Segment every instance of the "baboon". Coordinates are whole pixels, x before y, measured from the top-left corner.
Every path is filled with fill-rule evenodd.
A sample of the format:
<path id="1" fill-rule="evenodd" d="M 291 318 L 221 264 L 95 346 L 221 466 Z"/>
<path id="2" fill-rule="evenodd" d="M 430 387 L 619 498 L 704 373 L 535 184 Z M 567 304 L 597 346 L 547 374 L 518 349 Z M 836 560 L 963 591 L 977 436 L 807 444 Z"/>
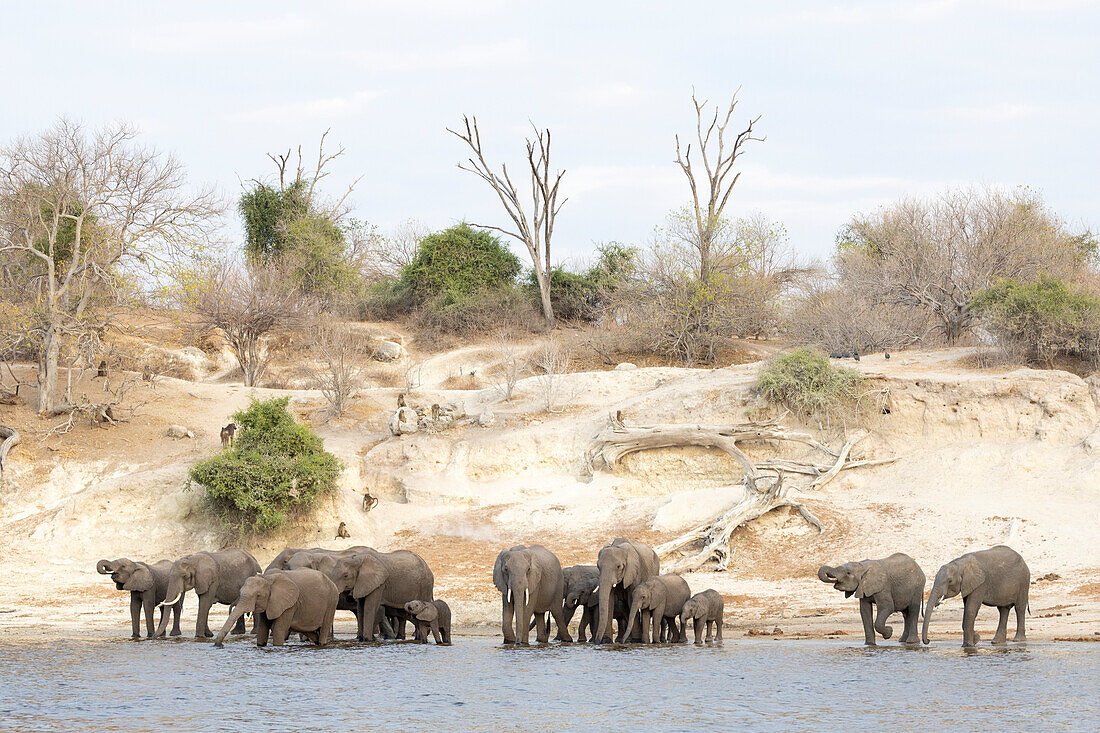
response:
<path id="1" fill-rule="evenodd" d="M 617 410 L 615 416 L 615 420 L 620 424 L 625 424 L 623 412 L 621 410 Z"/>
<path id="2" fill-rule="evenodd" d="M 888 361 L 891 357 L 890 353 L 888 351 L 884 351 L 884 358 Z"/>
<path id="3" fill-rule="evenodd" d="M 406 402 L 404 393 L 399 393 L 397 400 L 398 409 L 406 406 Z"/>
<path id="4" fill-rule="evenodd" d="M 220 436 L 223 447 L 229 447 L 233 442 L 237 427 L 234 421 L 232 422 L 221 429 Z"/>
<path id="5" fill-rule="evenodd" d="M 860 356 L 858 350 L 853 350 L 852 354 L 855 361 L 860 361 Z"/>
<path id="6" fill-rule="evenodd" d="M 365 492 L 363 498 L 363 511 L 368 512 L 378 504 L 378 500 L 375 496 L 374 498 L 369 492 Z"/>
<path id="7" fill-rule="evenodd" d="M 337 536 L 333 539 L 342 538 L 346 539 L 351 537 L 346 527 L 346 523 L 343 521 L 341 521 L 338 526 L 336 535 Z"/>
<path id="8" fill-rule="evenodd" d="M 96 378 L 107 378 L 107 364 L 105 359 L 99 363 Z"/>
<path id="9" fill-rule="evenodd" d="M 438 421 L 440 417 L 440 406 L 436 403 L 437 404 L 432 404 L 431 409 L 431 415 L 433 421 Z"/>
<path id="10" fill-rule="evenodd" d="M 146 382 L 151 382 L 153 378 L 153 371 L 149 365 L 144 365 L 142 371 L 142 380 Z"/>

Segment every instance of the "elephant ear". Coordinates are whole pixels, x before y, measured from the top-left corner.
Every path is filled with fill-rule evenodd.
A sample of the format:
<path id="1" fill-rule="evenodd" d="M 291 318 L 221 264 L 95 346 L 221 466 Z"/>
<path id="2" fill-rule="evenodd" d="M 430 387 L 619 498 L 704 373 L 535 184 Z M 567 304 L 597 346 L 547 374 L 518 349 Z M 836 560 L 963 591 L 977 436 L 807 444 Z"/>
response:
<path id="1" fill-rule="evenodd" d="M 208 593 L 212 588 L 216 581 L 216 567 L 213 561 L 207 558 L 203 558 L 207 561 L 199 561 L 195 563 L 194 576 L 194 588 L 197 595 L 202 595 Z"/>
<path id="2" fill-rule="evenodd" d="M 493 582 L 495 587 L 502 593 L 507 592 L 508 588 L 503 572 L 503 562 L 506 551 L 501 551 L 496 559 L 493 570 Z"/>
<path id="3" fill-rule="evenodd" d="M 958 559 L 961 575 L 960 594 L 964 597 L 969 596 L 979 586 L 985 582 L 985 574 L 980 564 L 975 557 L 971 556 Z"/>
<path id="4" fill-rule="evenodd" d="M 295 583 L 285 576 L 277 576 L 272 580 L 267 607 L 265 612 L 269 619 L 278 618 L 287 612 L 297 601 L 299 597 L 299 588 Z"/>
<path id="5" fill-rule="evenodd" d="M 129 578 L 123 585 L 123 590 L 135 592 L 146 592 L 154 587 L 154 577 L 148 566 L 143 563 L 136 563 Z"/>
<path id="6" fill-rule="evenodd" d="M 438 617 L 438 608 L 433 604 L 425 604 L 420 611 L 416 615 L 416 619 L 428 622 L 434 622 Z"/>
<path id="7" fill-rule="evenodd" d="M 638 583 L 641 579 L 640 575 L 641 569 L 641 558 L 637 550 L 630 544 L 624 546 L 625 554 L 625 559 L 622 584 L 624 588 L 632 587 Z"/>
<path id="8" fill-rule="evenodd" d="M 865 598 L 872 597 L 884 591 L 887 586 L 887 577 L 885 572 L 879 564 L 875 563 L 869 563 L 864 566 L 865 569 L 855 591 L 856 598 Z"/>
<path id="9" fill-rule="evenodd" d="M 541 583 L 542 570 L 538 562 L 536 562 L 533 557 L 527 572 L 528 588 L 530 589 L 537 588 Z"/>
<path id="10" fill-rule="evenodd" d="M 359 558 L 357 577 L 352 592 L 352 597 L 359 598 L 367 596 L 381 586 L 387 579 L 386 571 L 380 560 L 370 555 L 364 555 Z"/>

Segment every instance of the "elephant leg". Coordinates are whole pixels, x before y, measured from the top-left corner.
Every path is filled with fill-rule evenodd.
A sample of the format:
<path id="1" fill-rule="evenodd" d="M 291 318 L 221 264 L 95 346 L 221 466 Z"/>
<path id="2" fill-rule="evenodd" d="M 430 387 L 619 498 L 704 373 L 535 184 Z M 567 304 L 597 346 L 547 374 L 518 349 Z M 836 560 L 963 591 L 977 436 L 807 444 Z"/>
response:
<path id="1" fill-rule="evenodd" d="M 435 642 L 438 646 L 444 642 L 443 641 L 438 620 L 431 623 L 431 632 Z M 425 638 L 425 642 L 427 641 Z"/>
<path id="2" fill-rule="evenodd" d="M 182 631 L 180 627 L 180 621 L 183 605 L 183 600 L 181 599 L 177 604 L 172 607 L 172 629 L 170 633 L 171 636 L 182 636 Z M 163 617 L 162 621 L 161 625 L 163 625 Z"/>
<path id="3" fill-rule="evenodd" d="M 147 634 L 148 638 L 152 638 L 156 627 L 154 623 L 156 603 L 155 602 L 155 595 L 153 591 L 148 591 L 142 594 L 142 604 L 146 622 Z M 161 619 L 168 609 L 161 606 Z"/>
<path id="4" fill-rule="evenodd" d="M 1003 645 L 1007 643 L 1007 627 L 1009 615 L 1011 608 L 1010 606 L 998 606 L 999 618 L 998 626 L 991 644 L 998 645 Z"/>
<path id="5" fill-rule="evenodd" d="M 209 628 L 208 621 L 209 612 L 213 603 L 213 594 L 209 593 L 199 597 L 198 612 L 196 627 L 195 638 L 200 638 L 212 637 L 213 635 Z"/>
<path id="6" fill-rule="evenodd" d="M 705 622 L 702 618 L 697 617 L 692 620 L 694 634 L 695 644 L 700 645 L 704 643 L 703 638 L 705 629 L 706 635 L 706 640 L 710 641 L 710 631 L 709 622 Z"/>
<path id="7" fill-rule="evenodd" d="M 556 640 L 564 642 L 571 643 L 573 640 L 568 628 L 569 621 L 565 616 L 563 609 L 559 608 L 555 605 L 550 608 L 550 613 L 553 618 L 557 631 Z"/>
<path id="8" fill-rule="evenodd" d="M 876 646 L 873 607 L 871 601 L 865 597 L 860 600 L 860 612 L 865 634 L 865 645 Z"/>
<path id="9" fill-rule="evenodd" d="M 244 616 L 239 617 L 231 633 L 238 634 L 242 634 L 246 633 L 246 626 Z"/>
<path id="10" fill-rule="evenodd" d="M 534 621 L 536 628 L 536 641 L 541 644 L 549 642 L 549 625 L 545 613 L 537 613 L 535 616 Z"/>
<path id="11" fill-rule="evenodd" d="M 1014 605 L 1016 617 L 1016 632 L 1013 641 L 1018 642 L 1026 642 L 1025 616 L 1028 606 L 1028 587 L 1025 585 L 1020 597 Z"/>
<path id="12" fill-rule="evenodd" d="M 894 610 L 890 605 L 880 602 L 877 606 L 877 613 L 874 627 L 884 639 L 890 639 L 892 635 L 892 627 L 885 623 Z"/>
<path id="13" fill-rule="evenodd" d="M 270 632 L 270 624 L 267 619 L 263 614 L 257 613 L 254 616 L 254 626 L 256 633 L 256 641 L 258 647 L 263 647 L 267 645 Z"/>
<path id="14" fill-rule="evenodd" d="M 587 640 L 586 632 L 590 616 L 589 610 L 586 605 L 582 610 L 578 628 L 577 642 L 583 643 Z"/>
<path id="15" fill-rule="evenodd" d="M 921 604 L 919 598 L 915 603 L 911 604 L 903 613 L 905 620 L 905 630 L 900 641 L 903 643 L 910 643 L 919 644 L 919 638 L 917 630 Z"/>
<path id="16" fill-rule="evenodd" d="M 511 600 L 509 591 L 502 592 L 502 632 L 505 643 L 516 643 L 516 636 L 513 628 L 512 619 L 514 615 L 514 604 Z"/>
<path id="17" fill-rule="evenodd" d="M 292 614 L 288 613 L 281 616 L 273 621 L 271 626 L 272 644 L 277 647 L 283 646 L 289 636 L 291 624 Z"/>
<path id="18" fill-rule="evenodd" d="M 963 647 L 971 647 L 976 645 L 979 639 L 975 633 L 975 628 L 976 617 L 981 604 L 976 597 L 973 595 L 964 598 L 964 611 L 962 624 L 963 632 Z"/>
<path id="19" fill-rule="evenodd" d="M 375 641 L 375 628 L 379 609 L 381 604 L 383 588 L 379 587 L 361 599 L 361 613 L 362 613 L 360 634 L 358 640 L 361 641 Z"/>
<path id="20" fill-rule="evenodd" d="M 332 607 L 326 611 L 326 615 L 318 631 L 318 639 L 317 644 L 322 647 L 327 645 L 328 641 L 332 638 L 332 629 L 335 611 L 335 607 Z"/>
<path id="21" fill-rule="evenodd" d="M 132 626 L 132 633 L 131 638 L 136 639 L 140 638 L 140 620 L 142 609 L 142 601 L 140 593 L 131 592 L 130 611 Z"/>
<path id="22" fill-rule="evenodd" d="M 648 643 L 652 641 L 653 637 L 652 625 L 653 623 L 653 613 L 649 610 L 643 610 L 639 612 L 640 618 L 640 630 L 641 634 L 640 643 Z"/>

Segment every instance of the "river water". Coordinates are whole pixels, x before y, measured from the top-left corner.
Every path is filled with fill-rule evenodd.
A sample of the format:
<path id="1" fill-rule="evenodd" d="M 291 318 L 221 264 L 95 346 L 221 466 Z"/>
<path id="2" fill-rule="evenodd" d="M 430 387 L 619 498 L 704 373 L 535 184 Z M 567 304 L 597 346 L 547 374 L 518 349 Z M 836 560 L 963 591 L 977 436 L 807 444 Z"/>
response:
<path id="1" fill-rule="evenodd" d="M 619 729 L 674 731 L 696 729 L 779 731 L 854 730 L 864 728 L 959 730 L 1096 731 L 1100 726 L 1100 643 L 1033 643 L 969 651 L 946 641 L 910 650 L 890 643 L 868 649 L 848 641 L 727 640 L 720 646 L 681 645 L 604 647 L 577 644 L 509 648 L 490 637 L 456 636 L 450 648 L 404 642 L 363 645 L 340 641 L 323 650 L 294 642 L 283 648 L 257 648 L 249 637 L 232 637 L 222 649 L 191 639 L 148 640 L 71 638 L 0 639 L 0 729 L 99 731 L 173 729 L 315 731 L 358 730 L 514 731 Z"/>

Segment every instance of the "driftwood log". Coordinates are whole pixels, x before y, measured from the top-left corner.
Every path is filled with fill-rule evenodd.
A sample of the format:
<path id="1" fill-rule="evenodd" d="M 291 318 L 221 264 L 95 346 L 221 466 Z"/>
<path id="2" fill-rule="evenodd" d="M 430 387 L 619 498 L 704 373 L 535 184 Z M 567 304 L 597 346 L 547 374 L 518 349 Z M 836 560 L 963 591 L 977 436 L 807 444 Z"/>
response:
<path id="1" fill-rule="evenodd" d="M 12 449 L 20 443 L 21 438 L 19 432 L 15 429 L 6 425 L 0 425 L 0 439 L 3 439 L 0 443 L 0 476 L 2 476 L 4 471 L 7 456 Z"/>
<path id="2" fill-rule="evenodd" d="M 700 569 L 709 563 L 716 562 L 718 571 L 728 569 L 732 553 L 730 540 L 734 530 L 777 508 L 792 507 L 808 523 L 820 532 L 825 527 L 806 506 L 788 495 L 795 487 L 784 483 L 785 474 L 790 473 L 813 477 L 807 485 L 796 490 L 803 492 L 815 490 L 829 483 L 843 470 L 892 462 L 897 458 L 873 460 L 849 460 L 852 448 L 867 435 L 863 430 L 851 435 L 837 451 L 806 433 L 793 431 L 775 422 L 759 422 L 730 425 L 660 425 L 628 427 L 612 417 L 609 426 L 596 436 L 585 457 L 591 470 L 602 468 L 613 470 L 624 456 L 641 451 L 661 448 L 695 446 L 719 449 L 735 459 L 743 469 L 741 486 L 730 485 L 729 490 L 741 496 L 734 506 L 715 519 L 655 548 L 662 561 L 662 568 L 670 572 L 688 572 Z M 787 441 L 801 443 L 823 454 L 824 460 L 816 463 L 779 458 L 756 464 L 737 444 L 751 441 Z M 674 553 L 684 553 L 681 557 L 665 560 Z"/>

